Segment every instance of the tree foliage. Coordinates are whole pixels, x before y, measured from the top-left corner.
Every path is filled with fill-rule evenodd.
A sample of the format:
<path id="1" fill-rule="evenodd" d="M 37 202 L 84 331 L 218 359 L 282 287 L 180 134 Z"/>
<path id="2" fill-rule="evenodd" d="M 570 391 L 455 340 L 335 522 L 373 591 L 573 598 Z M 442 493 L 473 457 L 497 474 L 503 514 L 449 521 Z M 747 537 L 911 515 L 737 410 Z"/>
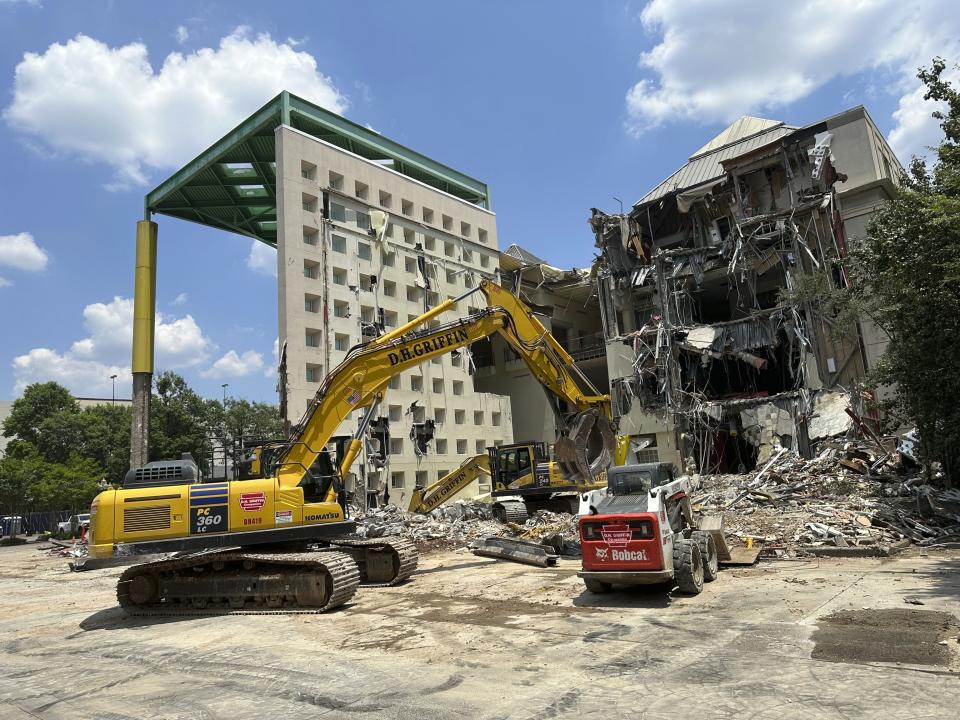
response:
<path id="1" fill-rule="evenodd" d="M 918 76 L 927 86 L 926 98 L 944 102 L 945 110 L 933 114 L 941 123 L 945 138 L 936 150 L 937 159 L 930 170 L 922 160 L 915 159 L 896 197 L 873 216 L 864 239 L 852 247 L 851 270 L 855 295 L 891 340 L 873 380 L 894 385 L 897 411 L 917 425 L 927 459 L 940 461 L 948 475 L 955 478 L 960 466 L 960 337 L 957 319 L 960 315 L 960 93 L 941 77 L 947 65 L 938 57 L 930 69 L 920 69 Z"/>
<path id="2" fill-rule="evenodd" d="M 66 389 L 54 382 L 30 385 L 16 401 L 3 427 L 4 436 L 11 438 L 6 454 L 0 461 L 0 508 L 4 514 L 53 510 L 83 511 L 103 484 L 120 484 L 129 466 L 131 414 L 130 406 L 106 404 L 82 408 Z M 240 443 L 280 437 L 282 427 L 277 406 L 231 399 L 225 404 L 217 400 L 203 400 L 177 373 L 163 372 L 156 375 L 151 409 L 150 459 L 174 459 L 189 451 L 204 468 L 215 444 L 225 448 L 234 461 L 240 456 Z"/>

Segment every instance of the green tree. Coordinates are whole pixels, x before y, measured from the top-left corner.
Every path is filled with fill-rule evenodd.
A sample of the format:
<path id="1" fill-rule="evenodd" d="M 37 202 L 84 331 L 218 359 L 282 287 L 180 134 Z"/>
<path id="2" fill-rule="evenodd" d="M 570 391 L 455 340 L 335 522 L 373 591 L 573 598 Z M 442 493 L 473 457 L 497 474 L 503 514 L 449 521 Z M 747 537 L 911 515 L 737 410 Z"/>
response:
<path id="1" fill-rule="evenodd" d="M 182 453 L 190 452 L 199 463 L 209 450 L 207 414 L 207 404 L 196 392 L 191 389 L 182 376 L 172 372 L 157 373 L 154 383 L 155 391 L 151 408 L 150 435 L 150 460 L 177 459 Z"/>
<path id="2" fill-rule="evenodd" d="M 51 380 L 50 382 L 32 384 L 27 387 L 21 397 L 14 401 L 10 414 L 3 422 L 3 436 L 10 438 L 16 438 L 23 441 L 36 444 L 41 424 L 54 414 L 63 412 L 76 414 L 80 412 L 79 403 L 74 399 L 66 388 Z"/>
<path id="3" fill-rule="evenodd" d="M 921 68 L 917 76 L 927 85 L 926 98 L 943 102 L 946 109 L 934 113 L 944 132 L 944 139 L 936 149 L 936 161 L 930 170 L 922 160 L 916 159 L 895 198 L 879 210 L 868 226 L 867 236 L 852 247 L 851 268 L 855 297 L 891 339 L 874 380 L 895 385 L 894 411 L 918 426 L 926 459 L 940 461 L 949 479 L 960 469 L 960 338 L 957 319 L 960 315 L 960 93 L 942 78 L 946 63 L 937 57 L 930 69 Z"/>
<path id="4" fill-rule="evenodd" d="M 41 422 L 36 443 L 37 449 L 45 461 L 53 463 L 66 463 L 73 454 L 93 460 L 102 468 L 104 474 L 110 482 L 120 482 L 129 466 L 129 453 L 131 410 L 125 406 L 100 405 L 86 408 L 79 414 L 61 410 Z"/>

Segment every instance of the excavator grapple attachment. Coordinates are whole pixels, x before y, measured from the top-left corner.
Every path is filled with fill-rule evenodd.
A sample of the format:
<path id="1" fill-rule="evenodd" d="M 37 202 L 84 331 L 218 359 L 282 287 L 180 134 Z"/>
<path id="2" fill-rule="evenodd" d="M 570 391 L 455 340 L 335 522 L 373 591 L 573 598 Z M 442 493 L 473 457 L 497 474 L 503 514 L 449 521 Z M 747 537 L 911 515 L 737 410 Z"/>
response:
<path id="1" fill-rule="evenodd" d="M 606 469 L 613 463 L 616 447 L 616 438 L 609 420 L 594 408 L 577 414 L 570 423 L 566 436 L 558 439 L 554 447 L 556 459 L 563 472 L 573 478 L 582 479 L 593 478 Z"/>

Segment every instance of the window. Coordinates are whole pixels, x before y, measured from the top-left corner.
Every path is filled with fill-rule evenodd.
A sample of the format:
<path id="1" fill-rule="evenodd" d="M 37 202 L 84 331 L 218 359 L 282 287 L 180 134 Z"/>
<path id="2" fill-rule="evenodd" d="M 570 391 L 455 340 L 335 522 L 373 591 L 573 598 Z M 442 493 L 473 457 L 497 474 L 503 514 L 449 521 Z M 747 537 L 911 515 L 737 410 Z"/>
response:
<path id="1" fill-rule="evenodd" d="M 344 183 L 344 177 L 340 174 L 330 170 L 328 183 L 330 188 L 336 190 L 342 190 Z"/>
<path id="2" fill-rule="evenodd" d="M 475 441 L 475 454 L 481 454 L 486 452 L 485 442 L 482 438 Z"/>
<path id="3" fill-rule="evenodd" d="M 371 228 L 369 215 L 363 212 L 359 211 L 355 211 L 355 220 L 356 224 L 360 229 L 367 230 Z"/>
<path id="4" fill-rule="evenodd" d="M 396 328 L 398 325 L 398 314 L 394 311 L 384 311 L 384 324 L 386 328 Z"/>
<path id="5" fill-rule="evenodd" d="M 417 404 L 413 409 L 413 423 L 423 423 L 425 420 L 425 408 Z"/>
<path id="6" fill-rule="evenodd" d="M 501 412 L 493 412 L 491 418 L 492 426 L 498 427 L 501 423 Z"/>
<path id="7" fill-rule="evenodd" d="M 475 281 L 473 275 L 470 273 L 466 273 L 464 276 L 464 285 L 466 289 L 471 289 L 475 287 Z"/>
<path id="8" fill-rule="evenodd" d="M 414 375 L 410 376 L 411 384 L 411 390 L 415 392 L 422 392 L 423 388 L 423 380 L 422 376 Z"/>
<path id="9" fill-rule="evenodd" d="M 457 409 L 455 412 L 455 424 L 461 425 L 465 423 L 465 410 Z"/>
<path id="10" fill-rule="evenodd" d="M 448 269 L 446 272 L 446 279 L 447 283 L 454 285 L 458 284 L 457 283 L 457 271 Z"/>
<path id="11" fill-rule="evenodd" d="M 404 488 L 405 483 L 404 478 L 404 472 L 399 471 L 391 473 L 391 488 L 396 489 L 400 489 Z"/>
<path id="12" fill-rule="evenodd" d="M 493 442 L 494 447 L 500 447 L 503 445 L 503 441 L 501 440 L 494 440 L 494 444 Z"/>
<path id="13" fill-rule="evenodd" d="M 489 262 L 490 260 L 489 256 L 485 255 L 486 254 L 481 254 L 480 257 L 480 263 L 481 267 L 486 268 L 489 266 Z"/>
<path id="14" fill-rule="evenodd" d="M 443 362 L 441 356 L 439 356 L 431 358 L 431 364 L 439 365 Z"/>
<path id="15" fill-rule="evenodd" d="M 409 285 L 406 288 L 406 297 L 408 301 L 413 302 L 417 302 L 420 297 L 420 288 L 415 286 Z"/>
<path id="16" fill-rule="evenodd" d="M 409 257 L 405 257 L 405 271 L 411 273 L 417 272 L 417 264 L 416 259 L 408 256 Z"/>
<path id="17" fill-rule="evenodd" d="M 331 220 L 339 222 L 346 222 L 346 210 L 344 206 L 340 204 L 331 202 L 329 206 L 329 214 Z"/>
<path id="18" fill-rule="evenodd" d="M 396 254 L 395 252 L 390 252 L 384 251 L 381 258 L 382 266 L 387 267 L 394 267 L 395 264 Z"/>
<path id="19" fill-rule="evenodd" d="M 435 408 L 434 413 L 434 419 L 436 424 L 441 424 L 445 423 L 446 414 L 446 410 L 443 408 Z"/>
<path id="20" fill-rule="evenodd" d="M 390 380 L 388 385 L 389 389 L 395 390 L 399 390 L 401 386 L 401 379 L 400 375 L 394 375 Z"/>
<path id="21" fill-rule="evenodd" d="M 412 216 L 414 211 L 414 207 L 412 202 L 403 198 L 401 201 L 401 210 L 402 214 L 408 216 Z"/>
<path id="22" fill-rule="evenodd" d="M 379 192 L 379 203 L 382 207 L 386 208 L 390 208 L 392 203 L 392 198 L 391 194 L 385 191 L 381 190 Z"/>
<path id="23" fill-rule="evenodd" d="M 334 305 L 334 316 L 340 318 L 350 318 L 349 306 L 348 302 L 340 300 L 335 300 Z"/>
<path id="24" fill-rule="evenodd" d="M 412 245 L 416 245 L 416 233 L 414 230 L 407 228 L 403 228 L 403 234 L 404 240 L 407 244 Z"/>
<path id="25" fill-rule="evenodd" d="M 309 245 L 316 246 L 318 242 L 318 230 L 310 227 L 304 226 L 303 229 L 303 242 Z"/>
<path id="26" fill-rule="evenodd" d="M 359 258 L 363 260 L 371 260 L 372 258 L 371 246 L 367 243 L 363 242 L 358 242 L 357 253 Z"/>
<path id="27" fill-rule="evenodd" d="M 316 179 L 316 165 L 308 162 L 305 160 L 301 160 L 301 178 L 312 181 Z"/>
<path id="28" fill-rule="evenodd" d="M 457 367 L 461 367 L 462 363 L 462 356 L 460 351 L 453 351 L 451 354 L 451 362 L 452 366 Z"/>
<path id="29" fill-rule="evenodd" d="M 438 470 L 437 473 L 437 481 L 442 480 L 445 476 L 449 474 L 449 470 Z"/>
<path id="30" fill-rule="evenodd" d="M 401 421 L 402 417 L 402 407 L 399 405 L 389 405 L 388 410 L 388 415 L 390 422 L 397 422 Z"/>
<path id="31" fill-rule="evenodd" d="M 471 250 L 464 249 L 462 259 L 463 262 L 473 262 L 473 254 Z"/>
<path id="32" fill-rule="evenodd" d="M 359 181 L 355 181 L 355 196 L 360 199 L 367 199 L 369 192 L 369 186 L 366 184 Z"/>
<path id="33" fill-rule="evenodd" d="M 447 440 L 438 438 L 436 441 L 436 450 L 437 454 L 447 454 Z"/>
<path id="34" fill-rule="evenodd" d="M 434 220 L 434 211 L 426 207 L 422 207 L 422 218 L 425 223 L 433 224 Z"/>
<path id="35" fill-rule="evenodd" d="M 444 214 L 442 217 L 442 226 L 444 230 L 452 230 L 453 224 L 453 218 L 449 216 Z"/>
<path id="36" fill-rule="evenodd" d="M 322 366 L 307 364 L 306 369 L 306 381 L 316 383 L 320 382 L 322 379 Z"/>
<path id="37" fill-rule="evenodd" d="M 426 250 L 430 251 L 434 251 L 436 247 L 436 238 L 429 236 L 424 236 L 424 246 Z"/>
<path id="38" fill-rule="evenodd" d="M 345 351 L 349 350 L 349 335 L 339 333 L 335 333 L 335 349 L 339 351 Z"/>
<path id="39" fill-rule="evenodd" d="M 434 393 L 438 394 L 442 394 L 444 391 L 444 381 L 439 378 L 435 378 L 432 382 L 432 388 Z"/>
<path id="40" fill-rule="evenodd" d="M 342 236 L 336 235 L 331 235 L 331 248 L 334 252 L 341 253 L 346 253 L 346 238 Z"/>
<path id="41" fill-rule="evenodd" d="M 361 306 L 361 321 L 365 323 L 374 323 L 374 308 L 370 306 Z"/>
<path id="42" fill-rule="evenodd" d="M 484 425 L 484 411 L 474 411 L 474 425 Z"/>
<path id="43" fill-rule="evenodd" d="M 320 346 L 320 331 L 308 328 L 305 333 L 305 343 L 307 347 L 313 347 L 315 348 Z"/>
<path id="44" fill-rule="evenodd" d="M 456 449 L 458 455 L 465 455 L 468 451 L 467 452 L 468 443 L 466 439 L 458 439 L 456 442 Z"/>
<path id="45" fill-rule="evenodd" d="M 461 381 L 456 381 L 456 379 L 453 383 L 453 393 L 455 396 L 459 396 L 463 395 L 464 387 L 464 383 Z"/>
<path id="46" fill-rule="evenodd" d="M 427 475 L 427 471 L 416 471 L 416 486 L 421 488 L 426 487 L 428 480 Z"/>
<path id="47" fill-rule="evenodd" d="M 396 297 L 396 283 L 392 281 L 386 280 L 382 282 L 382 287 L 384 295 L 390 297 Z M 389 256 L 393 258 L 393 255 Z"/>
<path id="48" fill-rule="evenodd" d="M 449 242 L 444 242 L 444 254 L 448 257 L 454 257 L 454 248 L 453 244 Z"/>
<path id="49" fill-rule="evenodd" d="M 344 269 L 334 267 L 332 271 L 332 282 L 338 285 L 345 286 L 347 283 L 347 271 Z"/>
<path id="50" fill-rule="evenodd" d="M 488 235 L 487 231 L 481 228 L 478 228 L 478 238 L 480 243 L 486 244 L 488 241 Z"/>
<path id="51" fill-rule="evenodd" d="M 317 196 L 306 193 L 302 193 L 302 210 L 309 212 L 316 212 L 317 208 L 318 200 Z"/>
<path id="52" fill-rule="evenodd" d="M 470 237 L 471 233 L 471 225 L 466 222 L 460 222 L 460 234 L 464 237 Z"/>
<path id="53" fill-rule="evenodd" d="M 411 322 L 417 319 L 419 316 L 415 314 L 408 314 L 407 317 L 407 322 Z"/>
<path id="54" fill-rule="evenodd" d="M 304 299 L 304 308 L 306 312 L 313 313 L 319 312 L 320 304 L 320 297 L 313 295 L 305 294 Z"/>
<path id="55" fill-rule="evenodd" d="M 427 293 L 427 302 L 430 307 L 434 307 L 440 303 L 439 294 L 431 291 Z M 439 321 L 437 321 L 436 324 L 431 324 L 430 327 L 435 327 L 439 325 Z"/>
<path id="56" fill-rule="evenodd" d="M 398 455 L 403 453 L 403 438 L 390 438 L 390 455 Z"/>
<path id="57" fill-rule="evenodd" d="M 303 274 L 305 278 L 313 279 L 317 279 L 319 274 L 319 263 L 305 259 L 303 262 Z"/>

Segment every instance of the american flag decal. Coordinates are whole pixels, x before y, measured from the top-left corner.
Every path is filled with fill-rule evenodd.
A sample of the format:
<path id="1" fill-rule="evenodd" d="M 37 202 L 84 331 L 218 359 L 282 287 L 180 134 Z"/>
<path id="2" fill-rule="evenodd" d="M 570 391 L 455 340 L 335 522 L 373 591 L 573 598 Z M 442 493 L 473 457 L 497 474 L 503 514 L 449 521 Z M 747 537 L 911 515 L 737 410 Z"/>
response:
<path id="1" fill-rule="evenodd" d="M 356 389 L 352 389 L 350 393 L 346 399 L 349 405 L 356 405 L 360 401 L 361 397 L 360 391 Z"/>

